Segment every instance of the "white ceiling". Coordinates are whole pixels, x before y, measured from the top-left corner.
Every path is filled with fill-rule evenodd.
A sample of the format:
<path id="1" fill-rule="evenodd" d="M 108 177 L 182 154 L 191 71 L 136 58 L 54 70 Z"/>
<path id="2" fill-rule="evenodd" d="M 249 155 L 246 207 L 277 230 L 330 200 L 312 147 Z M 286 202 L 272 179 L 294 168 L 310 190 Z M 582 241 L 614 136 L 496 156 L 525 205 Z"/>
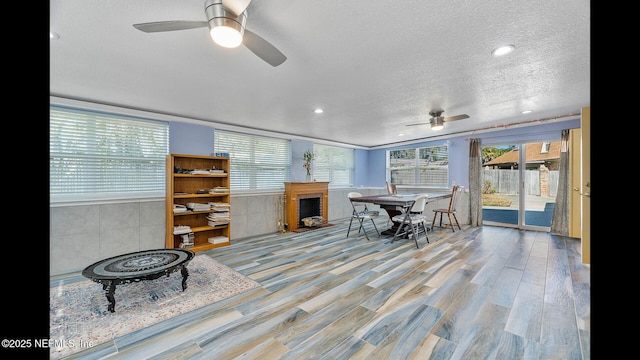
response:
<path id="1" fill-rule="evenodd" d="M 576 119 L 581 107 L 590 105 L 590 0 L 573 0 L 541 2 L 526 0 L 499 0 L 465 1 L 456 0 L 348 1 L 255 0 L 249 5 L 246 28 L 263 37 L 288 57 L 284 63 L 274 68 L 243 46 L 231 50 L 214 45 L 206 28 L 146 34 L 134 28 L 132 24 L 172 20 L 206 21 L 203 0 L 50 0 L 50 29 L 61 36 L 50 44 L 50 95 L 213 122 L 369 148 L 451 134 L 462 134 L 505 125 Z M 428 125 L 406 127 L 405 124 L 428 123 L 430 109 L 444 109 L 443 117 L 468 114 L 468 119 L 445 123 L 445 131 L 433 132 Z M 491 49 L 501 44 L 514 44 L 516 51 L 504 57 L 492 58 Z M 324 114 L 313 114 L 316 107 L 324 107 Z M 524 116 L 521 111 L 534 110 Z"/>

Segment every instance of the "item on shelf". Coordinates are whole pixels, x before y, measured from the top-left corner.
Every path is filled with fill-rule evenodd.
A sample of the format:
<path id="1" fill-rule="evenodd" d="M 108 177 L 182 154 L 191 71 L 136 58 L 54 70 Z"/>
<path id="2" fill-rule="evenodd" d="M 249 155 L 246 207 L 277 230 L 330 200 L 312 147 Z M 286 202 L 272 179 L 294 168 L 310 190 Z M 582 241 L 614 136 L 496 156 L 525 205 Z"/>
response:
<path id="1" fill-rule="evenodd" d="M 231 217 L 230 216 L 228 211 L 222 211 L 220 212 L 216 212 L 208 214 L 207 218 L 213 220 L 227 220 Z"/>
<path id="2" fill-rule="evenodd" d="M 192 246 L 196 243 L 194 243 L 195 239 L 195 236 L 193 232 L 189 232 L 189 233 L 181 235 L 182 243 L 184 245 L 188 246 Z"/>
<path id="3" fill-rule="evenodd" d="M 209 202 L 210 207 L 211 205 L 212 210 L 219 212 L 223 212 L 227 211 L 227 213 L 230 209 L 230 205 L 229 203 L 215 202 Z"/>
<path id="4" fill-rule="evenodd" d="M 181 174 L 187 174 L 191 172 L 193 170 L 188 169 L 184 169 L 179 166 L 174 166 L 174 173 Z"/>
<path id="5" fill-rule="evenodd" d="M 173 212 L 176 213 L 182 213 L 187 212 L 189 211 L 185 205 L 178 204 L 174 204 L 173 207 Z"/>
<path id="6" fill-rule="evenodd" d="M 176 225 L 178 226 L 174 226 L 174 230 L 173 233 L 174 235 L 187 234 L 191 232 L 191 230 L 190 226 L 180 225 Z"/>
<path id="7" fill-rule="evenodd" d="M 226 243 L 229 242 L 229 238 L 225 236 L 217 236 L 215 237 L 210 237 L 207 241 L 211 243 L 214 244 Z"/>
<path id="8" fill-rule="evenodd" d="M 207 194 L 208 192 L 208 191 L 204 189 L 200 189 L 196 191 L 196 194 Z"/>
<path id="9" fill-rule="evenodd" d="M 215 228 L 219 227 L 223 227 L 228 225 L 229 223 L 228 221 L 222 222 L 214 222 L 210 221 L 209 223 L 208 221 L 208 225 Z"/>
<path id="10" fill-rule="evenodd" d="M 229 189 L 226 187 L 221 186 L 217 186 L 213 188 L 208 192 L 213 193 L 225 193 L 229 192 Z"/>
<path id="11" fill-rule="evenodd" d="M 208 214 L 207 218 L 208 220 L 208 225 L 215 227 L 220 226 L 227 225 L 230 221 L 230 215 L 228 211 L 224 211 L 220 212 L 216 212 Z"/>
<path id="12" fill-rule="evenodd" d="M 193 211 L 206 211 L 211 210 L 211 205 L 202 203 L 189 202 L 186 206 Z"/>
<path id="13" fill-rule="evenodd" d="M 216 227 L 225 226 L 229 224 L 230 220 L 226 219 L 217 219 L 215 220 L 209 220 L 208 223 L 209 226 Z"/>

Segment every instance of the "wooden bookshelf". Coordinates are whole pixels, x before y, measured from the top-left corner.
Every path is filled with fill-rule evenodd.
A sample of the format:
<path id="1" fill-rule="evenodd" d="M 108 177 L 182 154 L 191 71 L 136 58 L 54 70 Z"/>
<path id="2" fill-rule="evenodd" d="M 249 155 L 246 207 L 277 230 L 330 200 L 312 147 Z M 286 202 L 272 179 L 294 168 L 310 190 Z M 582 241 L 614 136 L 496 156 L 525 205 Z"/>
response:
<path id="1" fill-rule="evenodd" d="M 179 225 L 188 226 L 193 234 L 193 245 L 184 248 L 197 252 L 230 245 L 230 223 L 214 226 L 210 225 L 209 215 L 218 212 L 212 209 L 202 210 L 189 210 L 185 212 L 174 212 L 174 205 L 182 205 L 186 207 L 190 203 L 206 204 L 211 203 L 224 203 L 230 205 L 229 158 L 225 157 L 192 155 L 184 154 L 168 154 L 166 164 L 166 231 L 165 248 L 180 248 L 183 241 L 182 234 L 174 234 L 174 227 Z M 214 244 L 209 242 L 209 238 L 226 237 L 229 241 Z M 223 173 L 190 173 L 195 170 L 199 172 L 211 170 L 215 169 Z M 223 192 L 213 192 L 221 189 L 227 189 Z M 203 190 L 207 193 L 197 193 Z"/>

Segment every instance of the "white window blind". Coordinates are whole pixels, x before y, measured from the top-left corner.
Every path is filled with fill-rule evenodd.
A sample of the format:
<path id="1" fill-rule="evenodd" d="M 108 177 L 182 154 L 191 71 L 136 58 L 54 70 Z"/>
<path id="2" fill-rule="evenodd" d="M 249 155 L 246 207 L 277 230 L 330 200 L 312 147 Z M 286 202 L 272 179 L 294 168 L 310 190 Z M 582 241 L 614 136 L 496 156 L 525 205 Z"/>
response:
<path id="1" fill-rule="evenodd" d="M 291 161 L 291 145 L 289 140 L 231 132 L 216 129 L 214 133 L 214 152 L 228 152 L 230 159 L 230 187 L 232 191 L 245 190 L 255 190 L 284 189 L 284 182 L 290 181 Z"/>
<path id="2" fill-rule="evenodd" d="M 312 166 L 313 178 L 318 181 L 330 181 L 329 185 L 333 187 L 338 186 L 349 186 L 353 185 L 354 169 L 355 165 L 355 150 L 351 149 L 315 144 L 314 145 L 314 151 L 315 158 Z"/>
<path id="3" fill-rule="evenodd" d="M 389 165 L 389 170 L 391 182 L 400 185 L 439 187 L 448 187 L 448 145 L 441 145 L 439 146 L 430 146 L 418 148 L 395 150 L 388 151 Z"/>
<path id="4" fill-rule="evenodd" d="M 147 120 L 133 117 L 50 105 L 50 201 L 71 201 L 155 197 L 165 196 L 165 158 L 169 151 L 169 128 L 166 122 Z"/>

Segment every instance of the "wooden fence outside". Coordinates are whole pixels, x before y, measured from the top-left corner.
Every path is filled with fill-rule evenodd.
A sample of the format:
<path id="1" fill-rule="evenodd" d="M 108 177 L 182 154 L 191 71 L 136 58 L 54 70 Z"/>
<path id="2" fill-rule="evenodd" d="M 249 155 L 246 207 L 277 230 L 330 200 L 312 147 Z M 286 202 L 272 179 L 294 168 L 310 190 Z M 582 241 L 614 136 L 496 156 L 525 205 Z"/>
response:
<path id="1" fill-rule="evenodd" d="M 490 169 L 488 170 L 482 170 L 483 181 L 482 183 L 484 189 L 484 183 L 487 179 L 497 194 L 517 194 L 519 189 L 518 182 L 518 170 L 500 169 Z M 559 171 L 548 171 L 548 194 L 543 194 L 541 179 L 543 179 L 539 170 L 525 170 L 525 195 L 530 195 L 556 197 L 558 184 Z"/>
<path id="2" fill-rule="evenodd" d="M 525 170 L 525 195 L 545 196 L 556 198 L 557 191 L 559 171 L 542 170 L 548 172 L 548 180 L 545 180 L 541 170 Z M 484 190 L 484 181 L 488 180 L 497 194 L 517 194 L 519 189 L 518 184 L 518 170 L 502 169 L 488 169 L 482 171 L 483 180 L 482 184 Z M 447 170 L 431 169 L 421 169 L 420 174 L 420 179 L 421 183 L 428 183 L 434 186 L 447 186 L 448 180 Z M 413 185 L 416 176 L 415 169 L 394 169 L 391 173 L 391 182 L 400 185 Z M 544 181 L 548 181 L 548 186 L 546 192 L 544 186 L 542 186 Z"/>

